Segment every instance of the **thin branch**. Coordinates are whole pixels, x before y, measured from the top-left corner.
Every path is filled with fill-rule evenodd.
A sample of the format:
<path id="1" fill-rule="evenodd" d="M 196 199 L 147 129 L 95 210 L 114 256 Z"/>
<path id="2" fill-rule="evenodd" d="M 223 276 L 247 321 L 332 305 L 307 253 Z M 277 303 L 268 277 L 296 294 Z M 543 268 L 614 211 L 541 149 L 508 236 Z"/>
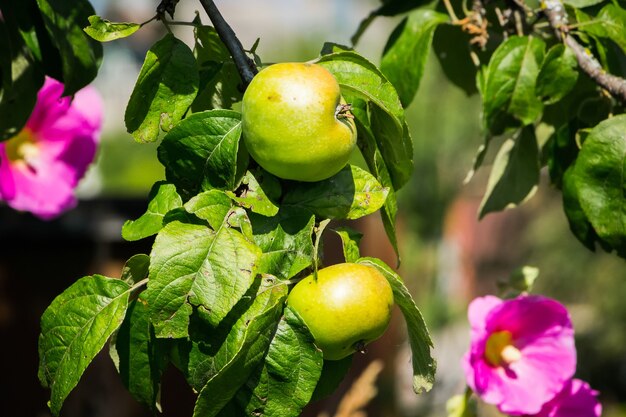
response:
<path id="1" fill-rule="evenodd" d="M 216 30 L 221 40 L 225 44 L 231 55 L 237 68 L 245 89 L 252 79 L 258 72 L 255 64 L 246 54 L 241 43 L 228 23 L 224 19 L 220 12 L 212 0 L 199 0 L 208 15 Z"/>
<path id="2" fill-rule="evenodd" d="M 443 2 L 448 13 L 450 17 L 452 22 L 455 23 L 459 21 L 459 20 L 449 0 L 443 0 Z"/>
<path id="3" fill-rule="evenodd" d="M 606 72 L 598 60 L 582 45 L 570 34 L 568 24 L 566 11 L 561 0 L 546 0 L 545 5 L 544 12 L 552 28 L 558 37 L 562 39 L 563 43 L 573 51 L 580 68 L 592 79 L 600 86 L 606 90 L 616 99 L 626 104 L 626 80 L 622 78 Z"/>

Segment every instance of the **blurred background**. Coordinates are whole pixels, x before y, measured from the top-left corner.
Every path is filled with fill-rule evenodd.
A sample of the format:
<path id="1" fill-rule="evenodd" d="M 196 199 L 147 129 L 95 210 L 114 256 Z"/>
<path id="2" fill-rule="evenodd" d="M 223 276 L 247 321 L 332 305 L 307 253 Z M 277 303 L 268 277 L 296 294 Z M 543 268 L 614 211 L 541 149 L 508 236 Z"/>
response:
<path id="1" fill-rule="evenodd" d="M 575 325 L 579 358 L 577 375 L 600 391 L 606 417 L 626 416 L 626 271 L 623 260 L 611 254 L 589 252 L 571 235 L 561 206 L 560 193 L 550 187 L 546 174 L 536 195 L 522 207 L 491 215 L 478 222 L 476 213 L 486 184 L 486 167 L 467 186 L 462 183 L 482 140 L 479 126 L 480 98 L 467 96 L 447 81 L 434 55 L 430 57 L 417 97 L 406 112 L 415 147 L 415 170 L 411 182 L 399 192 L 398 227 L 402 264 L 399 270 L 421 309 L 433 335 L 438 366 L 437 383 L 431 393 L 419 396 L 412 393 L 410 356 L 405 339 L 404 323 L 397 310 L 389 331 L 363 355 L 355 355 L 353 368 L 334 396 L 308 407 L 303 416 L 336 415 L 341 399 L 358 400 L 359 393 L 346 394 L 367 365 L 378 358 L 382 367 L 359 382 L 376 386 L 377 394 L 367 407 L 368 416 L 395 417 L 445 416 L 445 400 L 465 390 L 460 360 L 468 345 L 467 303 L 476 296 L 498 291 L 495 283 L 525 264 L 537 267 L 541 272 L 534 291 L 560 300 L 569 307 Z M 98 273 L 118 277 L 125 259 L 136 253 L 149 253 L 152 241 L 124 242 L 119 235 L 122 223 L 145 212 L 149 188 L 165 174 L 156 157 L 156 145 L 138 145 L 124 130 L 123 113 L 147 49 L 164 34 L 161 24 L 153 21 L 130 38 L 105 44 L 104 62 L 94 85 L 105 99 L 105 123 L 98 158 L 79 188 L 80 206 L 51 223 L 0 206 L 0 417 L 50 416 L 46 405 L 49 393 L 40 386 L 37 379 L 39 317 L 53 298 L 82 276 Z M 220 0 L 216 3 L 247 49 L 260 37 L 257 52 L 265 63 L 314 59 L 326 40 L 346 45 L 361 20 L 380 3 L 376 0 L 348 0 L 288 1 Z M 65 404 L 62 415 L 74 417 L 123 417 L 150 415 L 126 393 L 106 352 L 97 357 Z M 154 15 L 156 0 L 92 0 L 98 14 L 112 21 L 144 22 Z M 172 368 L 165 374 L 162 399 L 165 416 L 191 416 L 194 397 L 181 376 Z M 362 255 L 379 257 L 392 266 L 396 261 L 377 214 L 350 225 L 363 232 Z M 378 64 L 384 44 L 399 19 L 377 18 L 358 44 L 357 51 Z M 196 1 L 186 0 L 179 3 L 175 20 L 190 21 L 200 6 Z M 325 264 L 341 262 L 339 242 L 329 237 L 325 243 Z M 190 43 L 193 39 L 191 27 L 176 28 L 177 36 Z M 493 409 L 484 408 L 485 415 L 496 415 Z"/>

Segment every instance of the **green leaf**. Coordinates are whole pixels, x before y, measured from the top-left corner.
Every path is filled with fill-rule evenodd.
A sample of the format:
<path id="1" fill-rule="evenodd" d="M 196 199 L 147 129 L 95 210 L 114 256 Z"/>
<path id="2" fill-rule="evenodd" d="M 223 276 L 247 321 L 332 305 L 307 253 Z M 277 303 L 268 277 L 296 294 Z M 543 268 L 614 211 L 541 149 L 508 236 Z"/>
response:
<path id="1" fill-rule="evenodd" d="M 233 328 L 237 333 L 232 340 L 229 335 L 219 349 L 213 360 L 212 366 L 216 371 L 208 380 L 198 395 L 193 415 L 197 417 L 211 417 L 217 415 L 222 409 L 235 395 L 239 389 L 248 379 L 264 358 L 277 325 L 287 293 L 286 285 L 271 285 L 269 289 L 261 292 L 255 299 L 251 309 L 254 309 L 254 315 L 247 317 L 243 316 Z"/>
<path id="2" fill-rule="evenodd" d="M 220 416 L 235 415 L 243 415 L 296 417 L 300 415 L 304 407 L 310 400 L 322 371 L 323 363 L 322 352 L 315 347 L 312 336 L 304 324 L 290 308 L 285 308 L 285 314 L 279 324 L 263 364 L 240 390 L 236 394 L 228 409 L 229 413 L 221 413 Z"/>
<path id="3" fill-rule="evenodd" d="M 60 53 L 62 65 L 64 89 L 64 95 L 72 95 L 90 83 L 96 77 L 102 57 L 102 45 L 87 35 L 82 29 L 87 26 L 89 16 L 96 14 L 88 0 L 77 0 L 69 2 L 65 0 L 37 0 L 45 26 L 50 36 L 51 41 Z"/>
<path id="4" fill-rule="evenodd" d="M 227 222 L 230 227 L 238 228 L 246 239 L 254 243 L 254 240 L 251 222 L 248 216 L 248 212 L 244 209 L 240 207 L 233 207 L 227 216 Z"/>
<path id="5" fill-rule="evenodd" d="M 277 325 L 282 311 L 282 304 L 287 292 L 286 284 L 277 282 L 276 278 L 266 275 L 263 279 L 257 278 L 251 287 L 232 309 L 226 317 L 217 327 L 213 327 L 203 319 L 203 315 L 195 314 L 191 317 L 190 330 L 190 340 L 180 340 L 174 347 L 173 363 L 182 371 L 188 382 L 195 391 L 200 391 L 207 383 L 211 379 L 218 375 L 236 355 L 251 349 L 256 349 L 266 351 L 269 345 L 271 336 Z M 266 328 L 267 332 L 263 334 L 254 334 L 254 329 Z"/>
<path id="6" fill-rule="evenodd" d="M 588 34 L 602 38 L 607 38 L 613 41 L 626 53 L 626 32 L 623 30 L 626 25 L 626 11 L 615 4 L 606 4 L 600 11 L 595 18 L 590 19 L 580 26 L 578 30 Z M 577 11 L 577 18 L 585 15 L 581 12 Z"/>
<path id="7" fill-rule="evenodd" d="M 574 167 L 573 165 L 564 172 L 562 183 L 562 189 L 563 209 L 568 221 L 570 229 L 576 238 L 586 247 L 591 251 L 595 251 L 596 241 L 600 240 L 597 234 L 583 210 L 581 206 L 578 190 L 576 184 L 576 177 L 574 173 Z"/>
<path id="8" fill-rule="evenodd" d="M 558 102 L 570 92 L 576 84 L 578 77 L 578 64 L 575 55 L 571 49 L 562 44 L 558 44 L 551 48 L 546 55 L 537 78 L 536 89 L 536 95 L 542 99 L 545 104 L 552 104 Z"/>
<path id="9" fill-rule="evenodd" d="M 395 228 L 395 223 L 397 211 L 397 205 L 396 194 L 389 171 L 371 129 L 367 105 L 363 100 L 353 102 L 353 106 L 352 111 L 355 116 L 355 121 L 358 133 L 358 145 L 371 173 L 375 176 L 382 186 L 387 187 L 389 191 L 381 210 L 381 217 L 385 231 L 391 244 L 397 256 L 398 264 L 400 263 L 400 258 Z"/>
<path id="10" fill-rule="evenodd" d="M 434 32 L 438 25 L 449 20 L 448 16 L 428 9 L 418 9 L 407 17 L 399 24 L 391 35 L 383 53 L 380 68 L 387 78 L 395 87 L 402 103 L 405 108 L 411 103 L 417 91 L 425 69 L 426 61 L 430 50 Z"/>
<path id="11" fill-rule="evenodd" d="M 563 0 L 563 4 L 564 3 L 573 7 L 578 8 L 582 8 L 592 6 L 601 3 L 606 0 Z"/>
<path id="12" fill-rule="evenodd" d="M 241 131 L 240 113 L 228 110 L 211 110 L 191 115 L 186 118 L 170 131 L 164 138 L 158 149 L 158 158 L 165 167 L 168 180 L 174 183 L 182 194 L 194 195 L 201 190 L 208 190 L 213 188 L 229 190 L 235 188 L 237 172 L 237 161 Z"/>
<path id="13" fill-rule="evenodd" d="M 513 123 L 506 117 L 513 117 L 524 125 L 532 124 L 541 114 L 543 109 L 543 104 L 535 94 L 536 82 L 545 49 L 545 42 L 539 38 L 512 36 L 501 44 L 492 56 L 484 76 L 484 85 L 481 89 L 483 96 L 483 117 L 485 126 L 495 134 L 500 134 Z"/>
<path id="14" fill-rule="evenodd" d="M 322 372 L 314 391 L 311 400 L 313 402 L 320 400 L 334 393 L 341 383 L 350 369 L 353 361 L 353 355 L 351 355 L 339 360 L 325 360 L 323 365 Z"/>
<path id="15" fill-rule="evenodd" d="M 122 237 L 128 241 L 136 241 L 153 235 L 159 232 L 163 226 L 163 221 L 164 217 L 169 211 L 182 206 L 182 200 L 176 191 L 176 187 L 172 184 L 160 181 L 153 185 L 148 198 L 149 200 L 147 211 L 136 220 L 129 220 L 125 222 L 122 228 Z"/>
<path id="16" fill-rule="evenodd" d="M 555 185 L 561 189 L 565 171 L 574 163 L 579 151 L 576 139 L 575 131 L 578 129 L 575 123 L 567 123 L 557 128 L 542 151 L 544 158 L 546 158 L 551 181 Z"/>
<path id="17" fill-rule="evenodd" d="M 153 329 L 149 320 L 149 309 L 141 297 L 131 302 L 124 320 L 115 337 L 115 343 L 111 345 L 111 356 L 116 359 L 116 366 L 124 385 L 136 400 L 154 410 L 160 410 L 159 400 L 160 396 L 160 380 L 167 363 L 167 350 L 163 341 L 155 338 Z"/>
<path id="18" fill-rule="evenodd" d="M 344 258 L 346 263 L 352 263 L 357 261 L 360 257 L 359 244 L 363 234 L 348 227 L 339 227 L 334 229 L 341 239 Z"/>
<path id="19" fill-rule="evenodd" d="M 413 169 L 413 156 L 412 141 L 406 124 L 403 108 L 395 88 L 373 64 L 354 52 L 344 51 L 322 56 L 317 62 L 331 72 L 340 84 L 343 95 L 349 103 L 359 98 L 373 103 L 370 107 L 370 125 L 380 151 L 389 171 L 390 176 L 396 190 L 401 188 L 409 179 Z"/>
<path id="20" fill-rule="evenodd" d="M 270 218 L 252 213 L 249 218 L 252 224 L 254 242 L 262 249 L 262 253 L 259 265 L 259 272 L 271 274 L 283 279 L 289 279 L 312 264 L 313 246 L 312 236 L 315 223 L 315 218 L 312 214 L 297 208 L 282 207 L 276 216 Z"/>
<path id="21" fill-rule="evenodd" d="M 101 42 L 107 42 L 126 37 L 131 35 L 141 28 L 141 24 L 122 22 L 124 23 L 119 23 L 111 22 L 96 15 L 93 15 L 88 18 L 90 25 L 84 28 L 85 32 L 94 39 Z"/>
<path id="22" fill-rule="evenodd" d="M 536 190 L 539 179 L 539 152 L 533 126 L 523 129 L 516 139 L 508 139 L 504 142 L 495 158 L 489 178 L 486 191 L 479 209 L 479 219 L 489 213 L 516 206 L 530 198 Z"/>
<path id="23" fill-rule="evenodd" d="M 185 210 L 189 213 L 194 215 L 203 220 L 206 220 L 213 229 L 216 230 L 223 224 L 225 218 L 232 207 L 232 203 L 229 197 L 221 190 L 209 190 L 199 194 L 190 199 L 184 206 Z"/>
<path id="24" fill-rule="evenodd" d="M 282 205 L 299 207 L 319 216 L 331 219 L 356 219 L 375 212 L 384 204 L 389 189 L 382 186 L 371 174 L 356 166 L 348 165 L 335 175 L 323 181 L 312 183 L 299 183 L 284 196 Z"/>
<path id="25" fill-rule="evenodd" d="M 51 389 L 50 409 L 54 415 L 59 415 L 63 402 L 74 387 L 93 358 L 100 352 L 110 336 L 122 324 L 128 305 L 130 287 L 126 282 L 97 275 L 81 278 L 55 299 L 42 315 L 41 322 L 41 332 L 39 336 L 39 368 L 38 375 L 42 384 Z"/>
<path id="26" fill-rule="evenodd" d="M 196 112 L 213 109 L 232 109 L 234 104 L 242 100 L 243 94 L 240 89 L 241 81 L 236 65 L 232 61 L 220 62 L 206 61 L 199 68 L 200 80 L 200 84 L 199 92 L 191 107 L 194 112 Z"/>
<path id="27" fill-rule="evenodd" d="M 120 279 L 126 282 L 130 285 L 133 285 L 147 278 L 149 270 L 149 265 L 150 259 L 149 255 L 143 254 L 136 254 L 127 260 L 122 270 Z"/>
<path id="28" fill-rule="evenodd" d="M 199 78 L 195 59 L 192 52 L 186 44 L 172 35 L 168 34 L 159 41 L 153 45 L 147 53 L 125 112 L 125 122 L 127 130 L 138 142 L 153 142 L 157 140 L 160 130 L 169 131 L 181 120 L 196 96 L 198 90 Z"/>
<path id="29" fill-rule="evenodd" d="M 265 360 L 265 366 L 268 377 L 266 403 L 264 409 L 265 414 L 269 416 L 299 416 L 302 410 L 311 398 L 321 374 L 323 365 L 323 356 L 321 351 L 315 347 L 312 336 L 305 325 L 292 309 L 286 308 L 282 319 L 271 342 L 269 350 Z"/>
<path id="30" fill-rule="evenodd" d="M 459 25 L 449 24 L 442 24 L 437 26 L 434 34 L 433 43 L 433 49 L 443 72 L 451 82 L 461 89 L 469 96 L 474 94 L 478 91 L 476 85 L 476 77 L 477 69 L 470 55 L 471 50 L 470 41 L 472 36 L 463 31 Z"/>
<path id="31" fill-rule="evenodd" d="M 195 41 L 194 46 L 194 54 L 200 64 L 208 61 L 217 62 L 223 62 L 231 60 L 230 52 L 224 44 L 216 30 L 211 26 L 194 26 L 194 37 Z"/>
<path id="32" fill-rule="evenodd" d="M 239 205 L 246 208 L 255 213 L 270 217 L 275 216 L 279 210 L 279 206 L 272 200 L 270 196 L 281 196 L 280 184 L 276 178 L 264 171 L 258 170 L 254 173 L 248 171 L 244 176 L 238 188 L 238 194 L 228 191 L 225 193 L 230 197 Z"/>
<path id="33" fill-rule="evenodd" d="M 584 142 L 574 166 L 574 184 L 582 210 L 600 239 L 618 251 L 619 256 L 626 256 L 626 198 L 623 191 L 626 186 L 624 172 L 625 168 L 624 163 L 626 156 L 626 115 L 619 115 L 605 121 L 593 128 Z"/>
<path id="34" fill-rule="evenodd" d="M 394 296 L 394 301 L 400 309 L 406 321 L 409 340 L 412 352 L 413 380 L 413 388 L 416 393 L 420 393 L 424 391 L 430 391 L 434 382 L 436 367 L 436 363 L 430 352 L 433 345 L 425 322 L 411 295 L 400 277 L 388 266 L 378 259 L 365 257 L 359 260 L 358 263 L 368 265 L 376 268 L 386 277 L 392 288 Z"/>
<path id="35" fill-rule="evenodd" d="M 194 54 L 197 58 L 200 77 L 200 87 L 198 95 L 191 106 L 194 112 L 212 109 L 231 109 L 234 103 L 241 101 L 243 94 L 240 88 L 241 80 L 235 64 L 231 58 L 230 53 L 219 37 L 215 29 L 209 26 L 203 26 L 194 28 L 195 39 Z"/>
<path id="36" fill-rule="evenodd" d="M 240 233 L 224 224 L 215 231 L 202 225 L 190 224 L 173 221 L 165 226 L 156 237 L 151 256 L 149 281 L 145 296 L 150 306 L 151 318 L 157 337 L 166 338 L 179 338 L 188 336 L 189 316 L 194 306 L 207 315 L 207 319 L 214 327 L 223 319 L 251 285 L 255 277 L 260 250 Z"/>
<path id="37" fill-rule="evenodd" d="M 2 12 L 5 20 L 0 20 L 0 116 L 0 141 L 10 139 L 19 133 L 26 123 L 35 105 L 38 91 L 44 81 L 43 73 L 35 62 L 32 52 L 20 34 L 20 30 L 15 14 L 20 11 L 13 10 L 14 4 L 6 4 L 2 1 Z"/>

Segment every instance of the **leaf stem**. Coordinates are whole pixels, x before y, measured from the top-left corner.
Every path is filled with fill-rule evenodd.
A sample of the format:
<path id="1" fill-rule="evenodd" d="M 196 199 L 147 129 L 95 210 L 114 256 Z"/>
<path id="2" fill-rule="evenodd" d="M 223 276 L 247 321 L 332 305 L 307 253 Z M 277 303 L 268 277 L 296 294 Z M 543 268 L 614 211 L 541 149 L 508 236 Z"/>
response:
<path id="1" fill-rule="evenodd" d="M 459 20 L 450 2 L 450 0 L 443 0 L 444 5 L 453 23 L 455 23 L 459 21 Z"/>
<path id="2" fill-rule="evenodd" d="M 135 290 L 148 283 L 149 279 L 150 278 L 146 278 L 134 284 L 129 290 L 129 292 L 131 292 Z"/>
<path id="3" fill-rule="evenodd" d="M 245 89 L 252 79 L 258 72 L 255 64 L 246 54 L 241 43 L 228 23 L 224 19 L 220 12 L 212 0 L 199 0 L 214 26 L 220 38 L 229 51 L 234 61 Z"/>
<path id="4" fill-rule="evenodd" d="M 142 27 L 150 23 L 155 20 L 158 20 L 159 16 L 158 13 L 148 20 L 144 22 L 140 23 L 140 27 Z"/>

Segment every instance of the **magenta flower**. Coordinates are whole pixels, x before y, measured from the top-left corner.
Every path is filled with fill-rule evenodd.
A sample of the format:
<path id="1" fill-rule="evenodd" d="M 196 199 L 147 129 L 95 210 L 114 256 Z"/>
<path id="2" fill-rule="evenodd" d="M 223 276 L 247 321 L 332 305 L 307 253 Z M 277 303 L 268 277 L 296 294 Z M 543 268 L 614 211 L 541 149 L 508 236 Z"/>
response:
<path id="1" fill-rule="evenodd" d="M 573 379 L 566 383 L 562 391 L 558 394 L 550 401 L 544 405 L 540 412 L 532 417 L 600 417 L 603 408 L 597 398 L 598 392 L 594 390 L 584 381 L 577 379 Z"/>
<path id="2" fill-rule="evenodd" d="M 560 392 L 564 385 L 574 375 L 576 364 L 576 352 L 571 321 L 566 308 L 555 300 L 539 296 L 522 296 L 509 300 L 502 300 L 491 295 L 473 300 L 469 307 L 468 314 L 471 327 L 471 347 L 462 360 L 468 385 L 484 402 L 496 405 L 501 412 L 510 415 L 537 414 L 542 406 Z"/>
<path id="3" fill-rule="evenodd" d="M 37 102 L 30 117 L 25 126 L 18 134 L 7 141 L 0 142 L 0 199 L 16 210 L 31 212 L 42 219 L 51 219 L 72 208 L 76 205 L 74 190 L 87 168 L 94 158 L 99 137 L 102 113 L 102 103 L 100 97 L 94 89 L 88 87 L 76 93 L 75 97 L 61 97 L 64 87 L 62 83 L 47 77 L 45 83 L 38 93 Z"/>

